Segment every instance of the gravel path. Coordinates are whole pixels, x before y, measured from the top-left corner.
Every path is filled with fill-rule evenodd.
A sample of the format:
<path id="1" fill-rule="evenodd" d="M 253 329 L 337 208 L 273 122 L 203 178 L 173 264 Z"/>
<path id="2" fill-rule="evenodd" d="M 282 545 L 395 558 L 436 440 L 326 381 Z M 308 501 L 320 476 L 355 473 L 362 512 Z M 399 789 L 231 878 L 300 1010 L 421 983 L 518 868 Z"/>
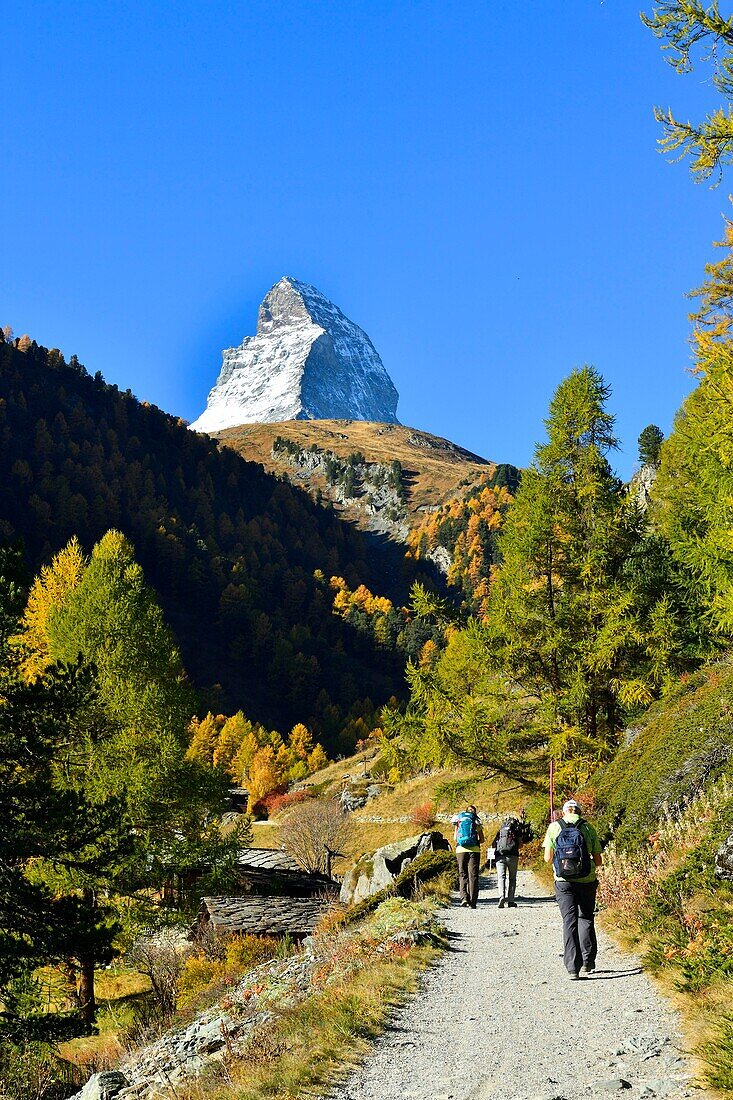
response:
<path id="1" fill-rule="evenodd" d="M 442 913 L 451 937 L 451 949 L 424 977 L 420 994 L 396 1015 L 364 1065 L 348 1078 L 337 1094 L 344 1100 L 566 1100 L 623 1095 L 631 1100 L 709 1096 L 691 1084 L 692 1070 L 683 1055 L 677 1017 L 641 972 L 636 958 L 622 953 L 601 934 L 597 974 L 577 982 L 568 981 L 560 953 L 561 923 L 554 897 L 528 872 L 520 872 L 518 908 L 497 910 L 493 876 L 482 879 L 480 903 L 475 911 L 453 905 Z"/>

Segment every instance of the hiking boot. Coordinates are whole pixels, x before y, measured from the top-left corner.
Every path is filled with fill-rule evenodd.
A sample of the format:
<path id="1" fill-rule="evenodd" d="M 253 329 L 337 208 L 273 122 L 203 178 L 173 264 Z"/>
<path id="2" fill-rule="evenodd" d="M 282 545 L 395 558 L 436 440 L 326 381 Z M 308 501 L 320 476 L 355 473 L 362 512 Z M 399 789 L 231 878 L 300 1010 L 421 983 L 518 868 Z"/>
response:
<path id="1" fill-rule="evenodd" d="M 469 903 L 466 899 L 462 899 L 460 903 L 461 908 L 462 907 L 469 907 Z"/>
<path id="2" fill-rule="evenodd" d="M 498 901 L 498 908 L 503 909 L 505 906 L 506 902 L 504 898 L 503 898 Z"/>
<path id="3" fill-rule="evenodd" d="M 509 901 L 508 903 L 508 907 L 512 908 L 516 908 L 518 904 L 514 901 Z"/>
<path id="4" fill-rule="evenodd" d="M 572 972 L 568 972 L 568 980 L 580 980 L 581 976 L 579 971 L 574 971 Z"/>
<path id="5" fill-rule="evenodd" d="M 583 969 L 588 976 L 596 972 L 596 968 L 594 964 L 589 965 L 585 964 Z"/>

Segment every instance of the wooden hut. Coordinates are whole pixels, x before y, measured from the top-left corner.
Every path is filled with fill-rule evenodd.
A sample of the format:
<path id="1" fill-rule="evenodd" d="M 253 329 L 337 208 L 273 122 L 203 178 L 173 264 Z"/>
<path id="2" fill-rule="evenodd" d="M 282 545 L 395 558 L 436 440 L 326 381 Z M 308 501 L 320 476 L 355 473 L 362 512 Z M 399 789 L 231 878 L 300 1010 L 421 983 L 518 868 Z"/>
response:
<path id="1" fill-rule="evenodd" d="M 251 895 L 286 896 L 292 897 L 337 896 L 341 885 L 325 875 L 306 872 L 296 863 L 288 853 L 282 850 L 250 847 L 239 852 L 235 868 L 236 878 L 243 891 Z"/>
<path id="2" fill-rule="evenodd" d="M 194 935 L 212 931 L 217 935 L 238 934 L 268 935 L 278 937 L 290 936 L 293 940 L 300 940 L 311 933 L 332 902 L 310 898 L 248 896 L 244 897 L 203 897 L 194 929 Z"/>

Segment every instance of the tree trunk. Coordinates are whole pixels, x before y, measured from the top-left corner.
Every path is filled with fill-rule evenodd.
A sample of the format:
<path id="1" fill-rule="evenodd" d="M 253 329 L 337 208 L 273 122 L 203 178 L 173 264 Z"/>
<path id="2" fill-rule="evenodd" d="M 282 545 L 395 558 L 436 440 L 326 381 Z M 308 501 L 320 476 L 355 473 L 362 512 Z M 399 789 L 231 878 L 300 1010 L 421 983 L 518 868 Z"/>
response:
<path id="1" fill-rule="evenodd" d="M 95 962 L 94 955 L 90 954 L 79 959 L 79 984 L 78 991 L 80 1008 L 82 1016 L 86 1024 L 93 1024 L 96 1013 L 96 1006 L 94 982 L 95 976 Z M 96 906 L 95 894 L 93 890 L 86 888 L 82 892 L 91 914 Z"/>

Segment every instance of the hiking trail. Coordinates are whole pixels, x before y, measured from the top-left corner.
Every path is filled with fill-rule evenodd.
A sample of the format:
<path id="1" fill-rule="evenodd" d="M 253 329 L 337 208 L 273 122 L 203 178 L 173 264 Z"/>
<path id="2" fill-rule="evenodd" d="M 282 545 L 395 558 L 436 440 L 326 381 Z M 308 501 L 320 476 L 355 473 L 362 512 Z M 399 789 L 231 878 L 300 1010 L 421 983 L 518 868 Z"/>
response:
<path id="1" fill-rule="evenodd" d="M 367 1060 L 336 1091 L 341 1100 L 577 1100 L 618 1095 L 633 1100 L 701 1098 L 713 1095 L 693 1085 L 693 1069 L 685 1053 L 678 1017 L 642 972 L 638 960 L 615 947 L 599 928 L 599 950 L 596 974 L 575 982 L 568 980 L 561 955 L 561 918 L 551 891 L 527 871 L 519 871 L 517 909 L 497 909 L 494 876 L 483 874 L 478 908 L 474 911 L 454 904 L 441 912 L 450 936 L 450 950 L 424 975 L 419 993 L 395 1013 Z"/>

